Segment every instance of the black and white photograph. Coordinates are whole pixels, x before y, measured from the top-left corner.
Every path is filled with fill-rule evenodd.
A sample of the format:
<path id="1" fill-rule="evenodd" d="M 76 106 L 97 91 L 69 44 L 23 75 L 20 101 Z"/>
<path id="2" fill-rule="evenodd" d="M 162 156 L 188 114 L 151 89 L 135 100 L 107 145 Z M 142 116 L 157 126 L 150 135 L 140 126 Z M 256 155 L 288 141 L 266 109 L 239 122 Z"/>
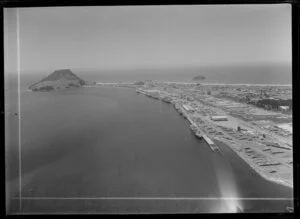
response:
<path id="1" fill-rule="evenodd" d="M 216 4 L 212 5 L 125 5 L 101 6 L 3 7 L 4 49 L 5 167 L 6 214 L 182 214 L 233 213 L 294 213 L 293 175 L 292 32 L 292 4 Z"/>

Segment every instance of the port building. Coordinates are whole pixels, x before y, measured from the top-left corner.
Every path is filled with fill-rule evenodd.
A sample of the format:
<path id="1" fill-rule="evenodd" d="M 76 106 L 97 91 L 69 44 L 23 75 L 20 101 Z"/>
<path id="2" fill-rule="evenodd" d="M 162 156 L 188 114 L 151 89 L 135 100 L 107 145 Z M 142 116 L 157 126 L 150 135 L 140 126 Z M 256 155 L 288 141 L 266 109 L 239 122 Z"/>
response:
<path id="1" fill-rule="evenodd" d="M 183 103 L 183 108 L 188 112 L 194 112 L 194 109 L 188 105 L 184 104 Z"/>
<path id="2" fill-rule="evenodd" d="M 214 121 L 228 121 L 228 118 L 225 116 L 211 116 L 211 120 Z"/>
<path id="3" fill-rule="evenodd" d="M 289 106 L 279 106 L 279 108 L 283 111 L 288 111 L 289 110 Z"/>

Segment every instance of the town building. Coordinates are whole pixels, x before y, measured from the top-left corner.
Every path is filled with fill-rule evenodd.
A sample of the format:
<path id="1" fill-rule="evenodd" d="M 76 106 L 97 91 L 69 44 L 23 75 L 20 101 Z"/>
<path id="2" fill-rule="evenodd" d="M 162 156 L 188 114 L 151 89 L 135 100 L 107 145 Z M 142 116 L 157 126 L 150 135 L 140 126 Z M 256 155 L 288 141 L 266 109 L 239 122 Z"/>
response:
<path id="1" fill-rule="evenodd" d="M 188 105 L 184 104 L 183 107 L 187 112 L 194 112 L 194 109 Z"/>
<path id="2" fill-rule="evenodd" d="M 211 120 L 216 121 L 228 121 L 228 118 L 225 116 L 211 116 Z"/>
<path id="3" fill-rule="evenodd" d="M 279 109 L 283 111 L 288 111 L 289 110 L 289 106 L 279 106 Z"/>

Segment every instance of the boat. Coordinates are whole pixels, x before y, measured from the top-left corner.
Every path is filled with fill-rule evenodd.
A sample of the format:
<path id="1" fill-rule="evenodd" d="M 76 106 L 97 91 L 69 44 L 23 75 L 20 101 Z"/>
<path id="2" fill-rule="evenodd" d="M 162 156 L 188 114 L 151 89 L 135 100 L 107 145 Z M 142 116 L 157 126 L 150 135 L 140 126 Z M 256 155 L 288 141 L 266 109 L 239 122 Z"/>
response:
<path id="1" fill-rule="evenodd" d="M 193 124 L 190 125 L 190 128 L 194 134 L 195 133 L 197 132 L 197 127 Z"/>
<path id="2" fill-rule="evenodd" d="M 213 145 L 210 145 L 211 149 L 215 152 L 220 152 L 220 151 L 219 147 L 215 144 L 211 144 Z"/>
<path id="3" fill-rule="evenodd" d="M 221 152 L 218 146 L 209 138 L 205 135 L 202 135 L 202 137 L 208 145 L 209 145 L 213 152 L 217 152 L 221 153 Z"/>
<path id="4" fill-rule="evenodd" d="M 202 132 L 197 131 L 195 134 L 196 137 L 200 139 L 204 138 L 203 137 L 201 133 Z"/>

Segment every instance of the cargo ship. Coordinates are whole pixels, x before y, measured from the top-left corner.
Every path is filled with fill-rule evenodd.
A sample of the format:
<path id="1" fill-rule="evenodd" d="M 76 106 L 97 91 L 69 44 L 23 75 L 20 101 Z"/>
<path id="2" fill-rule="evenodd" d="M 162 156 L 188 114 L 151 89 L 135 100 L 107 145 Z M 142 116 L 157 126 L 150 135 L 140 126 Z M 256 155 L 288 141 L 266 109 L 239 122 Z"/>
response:
<path id="1" fill-rule="evenodd" d="M 213 152 L 221 152 L 218 146 L 209 138 L 199 130 L 198 129 L 196 125 L 192 124 L 190 126 L 191 130 L 197 138 L 202 139 L 209 145 Z"/>
<path id="2" fill-rule="evenodd" d="M 209 138 L 205 135 L 202 135 L 202 137 L 208 145 L 209 145 L 213 152 L 221 152 L 218 146 Z"/>

